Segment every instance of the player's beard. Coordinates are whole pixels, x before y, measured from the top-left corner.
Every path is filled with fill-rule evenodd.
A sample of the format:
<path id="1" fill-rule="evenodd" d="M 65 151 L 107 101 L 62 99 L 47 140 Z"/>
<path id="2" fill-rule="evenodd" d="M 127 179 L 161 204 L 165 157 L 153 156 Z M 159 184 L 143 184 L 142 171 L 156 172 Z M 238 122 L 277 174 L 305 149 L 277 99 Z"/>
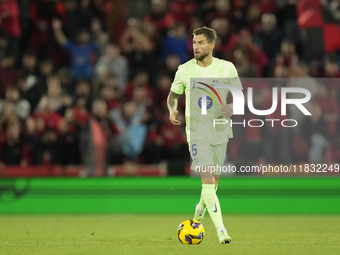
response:
<path id="1" fill-rule="evenodd" d="M 203 54 L 203 53 L 200 55 L 195 55 L 195 59 L 199 61 L 203 61 L 209 54 L 210 53 Z"/>

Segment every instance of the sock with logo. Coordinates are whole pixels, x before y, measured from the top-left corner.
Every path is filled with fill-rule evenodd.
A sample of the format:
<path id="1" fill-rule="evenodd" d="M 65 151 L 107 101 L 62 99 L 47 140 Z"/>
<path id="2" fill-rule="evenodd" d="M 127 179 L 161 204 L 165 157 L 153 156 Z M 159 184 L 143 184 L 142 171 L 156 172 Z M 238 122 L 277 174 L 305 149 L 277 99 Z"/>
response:
<path id="1" fill-rule="evenodd" d="M 221 212 L 220 204 L 217 195 L 216 196 L 215 185 L 213 184 L 202 184 L 202 197 L 211 218 L 214 224 L 216 229 L 222 226 L 224 226 L 223 223 Z"/>
<path id="2" fill-rule="evenodd" d="M 202 195 L 202 191 L 201 194 L 200 200 L 197 206 L 196 210 L 198 214 L 202 214 L 206 207 L 206 203 L 205 205 Z M 218 185 L 216 185 L 215 189 L 215 193 L 217 191 Z"/>

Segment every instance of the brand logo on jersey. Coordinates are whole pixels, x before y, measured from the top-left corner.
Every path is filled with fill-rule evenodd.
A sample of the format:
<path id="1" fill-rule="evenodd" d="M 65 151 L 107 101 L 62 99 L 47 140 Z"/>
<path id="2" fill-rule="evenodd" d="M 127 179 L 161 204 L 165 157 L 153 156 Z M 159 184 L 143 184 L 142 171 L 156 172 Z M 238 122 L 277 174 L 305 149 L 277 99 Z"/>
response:
<path id="1" fill-rule="evenodd" d="M 219 81 L 218 80 L 218 79 L 213 79 L 212 82 L 212 87 L 215 87 L 216 83 L 217 85 Z"/>
<path id="2" fill-rule="evenodd" d="M 207 96 L 207 109 L 210 109 L 213 104 L 213 99 L 209 96 Z M 198 104 L 201 109 L 202 107 L 202 97 L 200 97 L 198 101 Z"/>

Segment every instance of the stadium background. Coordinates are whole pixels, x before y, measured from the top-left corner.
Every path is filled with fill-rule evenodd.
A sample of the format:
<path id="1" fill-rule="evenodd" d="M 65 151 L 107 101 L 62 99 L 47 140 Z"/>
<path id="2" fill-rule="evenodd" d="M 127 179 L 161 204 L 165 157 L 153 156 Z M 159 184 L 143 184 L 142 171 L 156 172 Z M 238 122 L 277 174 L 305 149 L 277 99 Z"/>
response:
<path id="1" fill-rule="evenodd" d="M 0 213 L 107 212 L 191 212 L 190 203 L 195 203 L 200 189 L 200 180 L 180 176 L 190 174 L 189 157 L 184 128 L 184 96 L 181 97 L 179 119 L 183 121 L 180 127 L 173 126 L 168 120 L 166 100 L 177 66 L 193 57 L 191 41 L 193 29 L 205 25 L 216 29 L 218 37 L 214 54 L 235 64 L 241 78 L 296 78 L 310 84 L 312 117 L 303 117 L 294 131 L 282 128 L 234 128 L 234 137 L 228 146 L 228 163 L 236 165 L 323 163 L 329 165 L 340 162 L 340 98 L 339 67 L 340 34 L 339 1 L 295 0 L 262 1 L 258 0 L 170 1 L 67 0 L 63 1 L 39 0 L 5 0 L 0 3 L 0 191 Z M 339 213 L 339 183 L 336 172 L 321 174 L 304 172 L 286 175 L 278 173 L 267 175 L 248 173 L 221 180 L 219 191 L 222 202 L 235 200 L 225 212 L 296 213 Z M 269 109 L 270 85 L 261 82 L 253 87 L 258 108 Z M 46 201 L 60 201 L 50 206 L 45 206 Z M 62 42 L 63 35 L 67 37 L 67 44 Z M 247 112 L 246 119 L 255 118 Z M 328 78 L 324 84 L 320 78 Z"/>

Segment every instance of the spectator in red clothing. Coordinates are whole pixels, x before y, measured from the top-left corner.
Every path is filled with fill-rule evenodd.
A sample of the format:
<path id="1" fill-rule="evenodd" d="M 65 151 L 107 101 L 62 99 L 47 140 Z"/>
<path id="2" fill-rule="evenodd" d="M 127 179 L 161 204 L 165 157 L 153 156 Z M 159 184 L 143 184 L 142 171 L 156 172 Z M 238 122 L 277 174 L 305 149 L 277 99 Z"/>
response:
<path id="1" fill-rule="evenodd" d="M 0 59 L 0 97 L 2 98 L 5 94 L 6 87 L 7 88 L 15 85 L 15 80 L 17 73 L 17 69 L 15 65 L 15 56 L 12 54 L 7 53 L 7 54 Z"/>
<path id="2" fill-rule="evenodd" d="M 30 49 L 36 53 L 40 57 L 46 58 L 51 57 L 52 54 L 56 45 L 53 35 L 52 24 L 52 19 L 57 18 L 64 20 L 65 18 L 65 9 L 64 5 L 62 1 L 42 0 L 32 0 L 30 8 L 30 18 L 33 25 L 33 30 L 30 37 Z"/>
<path id="3" fill-rule="evenodd" d="M 217 18 L 219 19 L 214 19 L 211 24 L 211 26 L 216 32 L 218 36 L 215 45 L 216 56 L 223 59 L 230 60 L 232 56 L 232 53 L 236 47 L 238 42 L 238 35 L 230 30 L 229 23 L 230 22 L 226 19 L 222 18 Z"/>
<path id="4" fill-rule="evenodd" d="M 167 4 L 165 0 L 152 0 L 151 3 L 151 13 L 145 16 L 144 18 L 144 22 L 151 23 L 155 24 L 155 25 L 157 32 L 164 36 L 173 24 L 175 20 L 172 13 L 171 12 L 167 12 Z"/>
<path id="5" fill-rule="evenodd" d="M 81 129 L 85 129 L 87 126 L 90 116 L 90 114 L 86 106 L 86 98 L 84 98 L 80 97 L 76 102 L 72 110 L 73 110 L 72 116 L 73 116 L 76 126 Z"/>
<path id="6" fill-rule="evenodd" d="M 163 158 L 169 160 L 173 160 L 184 159 L 187 155 L 186 137 L 183 124 L 178 128 L 173 125 L 169 124 L 168 118 L 168 114 L 166 108 L 163 108 L 160 118 L 161 118 L 161 123 L 159 129 L 159 133 L 162 138 L 163 149 L 164 151 Z M 181 111 L 177 116 L 178 120 L 184 123 L 184 116 Z"/>
<path id="7" fill-rule="evenodd" d="M 40 105 L 40 110 L 35 114 L 32 116 L 36 119 L 42 119 L 44 122 L 45 130 L 52 130 L 57 133 L 59 132 L 59 126 L 62 119 L 62 116 L 53 110 L 52 100 L 51 102 L 47 96 L 43 96 L 41 100 Z"/>
<path id="8" fill-rule="evenodd" d="M 151 65 L 153 57 L 152 52 L 154 49 L 154 44 L 152 38 L 148 34 L 145 25 L 138 19 L 134 18 L 130 18 L 128 21 L 127 27 L 124 31 L 120 39 L 119 43 L 123 53 L 124 53 L 128 56 L 130 61 L 130 65 L 133 69 L 140 68 L 147 68 Z"/>
<path id="9" fill-rule="evenodd" d="M 18 4 L 16 0 L 1 0 L 0 3 L 0 32 L 3 31 L 6 33 L 9 38 L 9 50 L 10 50 L 12 54 L 18 54 L 20 40 L 21 32 L 19 15 L 19 11 Z"/>
<path id="10" fill-rule="evenodd" d="M 258 77 L 263 77 L 264 75 L 264 70 L 267 66 L 269 62 L 268 58 L 267 57 L 263 51 L 257 46 L 255 44 L 249 31 L 247 30 L 241 30 L 239 33 L 238 49 L 239 49 L 246 53 L 249 57 L 250 62 L 257 66 L 257 69 Z"/>
<path id="11" fill-rule="evenodd" d="M 104 100 L 107 103 L 109 111 L 121 107 L 121 101 L 119 97 L 119 93 L 117 88 L 112 87 L 108 86 L 104 86 L 100 91 L 100 98 Z"/>
<path id="12" fill-rule="evenodd" d="M 332 58 L 329 58 L 326 60 L 325 67 L 324 71 L 325 69 L 324 77 L 327 78 L 340 78 L 340 73 L 339 64 L 337 60 Z M 340 85 L 338 81 L 338 88 L 339 86 Z"/>
<path id="13" fill-rule="evenodd" d="M 61 100 L 62 93 L 61 88 L 60 81 L 59 77 L 55 76 L 50 76 L 47 80 L 47 92 L 45 96 L 46 96 L 49 101 L 52 108 L 50 109 L 53 111 L 59 111 L 62 106 L 62 98 Z M 40 101 L 37 107 L 36 111 L 40 111 L 42 108 L 42 101 L 44 101 L 46 100 L 44 96 Z"/>
<path id="14" fill-rule="evenodd" d="M 282 66 L 287 68 L 290 70 L 288 71 L 293 71 L 297 66 L 299 62 L 299 59 L 297 54 L 296 53 L 295 46 L 291 41 L 287 40 L 283 40 L 281 44 L 281 49 L 280 53 L 276 56 L 275 64 L 275 68 L 279 67 L 277 66 Z M 274 72 L 275 74 L 275 70 L 274 68 Z"/>
<path id="15" fill-rule="evenodd" d="M 278 5 L 278 1 L 281 1 L 279 0 L 250 0 L 250 4 L 251 4 L 259 6 L 261 13 L 276 13 L 277 11 Z"/>
<path id="16" fill-rule="evenodd" d="M 146 87 L 150 97 L 152 97 L 152 89 L 149 83 L 149 75 L 147 72 L 143 71 L 138 71 L 134 76 L 131 82 L 128 83 L 125 89 L 125 91 L 124 95 L 126 100 L 131 100 L 133 95 L 133 91 L 135 87 Z"/>
<path id="17" fill-rule="evenodd" d="M 196 1 L 192 0 L 175 0 L 170 2 L 169 7 L 170 12 L 176 21 L 184 22 L 183 23 L 187 26 L 185 27 L 189 27 L 191 22 L 191 17 L 195 14 L 198 5 Z"/>

